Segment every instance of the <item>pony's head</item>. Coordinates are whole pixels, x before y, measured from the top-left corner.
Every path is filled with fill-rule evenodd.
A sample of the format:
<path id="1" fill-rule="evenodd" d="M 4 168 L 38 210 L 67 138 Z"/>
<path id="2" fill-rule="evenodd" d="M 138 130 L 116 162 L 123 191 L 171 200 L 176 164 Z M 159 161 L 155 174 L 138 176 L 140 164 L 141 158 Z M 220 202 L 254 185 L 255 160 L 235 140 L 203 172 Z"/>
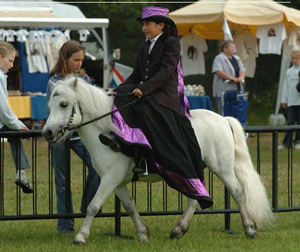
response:
<path id="1" fill-rule="evenodd" d="M 70 80 L 63 84 L 59 82 L 55 83 L 57 84 L 52 83 L 55 87 L 52 92 L 48 105 L 50 112 L 47 122 L 43 128 L 42 133 L 46 140 L 50 142 L 61 142 L 67 139 L 71 133 L 67 128 L 67 127 L 74 116 L 75 112 L 76 119 L 83 116 L 73 110 L 76 110 L 74 102 L 75 96 L 75 92 L 78 87 L 78 79 Z"/>
<path id="2" fill-rule="evenodd" d="M 68 138 L 72 132 L 70 129 L 79 125 L 102 114 L 106 113 L 112 110 L 113 101 L 100 89 L 88 84 L 81 78 L 70 77 L 63 81 L 57 82 L 54 86 L 48 105 L 50 112 L 47 122 L 43 128 L 42 133 L 46 140 L 53 143 L 62 142 Z M 111 117 L 109 117 L 100 122 L 96 122 L 103 132 L 106 131 L 111 131 L 115 129 L 111 121 Z"/>

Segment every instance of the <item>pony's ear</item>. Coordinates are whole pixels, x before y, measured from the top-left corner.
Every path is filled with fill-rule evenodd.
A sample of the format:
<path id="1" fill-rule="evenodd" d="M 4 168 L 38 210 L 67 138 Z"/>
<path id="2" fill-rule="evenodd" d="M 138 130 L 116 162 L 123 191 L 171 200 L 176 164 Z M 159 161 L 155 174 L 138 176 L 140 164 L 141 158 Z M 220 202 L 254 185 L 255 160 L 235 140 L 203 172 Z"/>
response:
<path id="1" fill-rule="evenodd" d="M 75 92 L 77 89 L 78 84 L 77 86 L 78 83 L 78 78 L 75 78 L 73 85 L 73 88 Z"/>

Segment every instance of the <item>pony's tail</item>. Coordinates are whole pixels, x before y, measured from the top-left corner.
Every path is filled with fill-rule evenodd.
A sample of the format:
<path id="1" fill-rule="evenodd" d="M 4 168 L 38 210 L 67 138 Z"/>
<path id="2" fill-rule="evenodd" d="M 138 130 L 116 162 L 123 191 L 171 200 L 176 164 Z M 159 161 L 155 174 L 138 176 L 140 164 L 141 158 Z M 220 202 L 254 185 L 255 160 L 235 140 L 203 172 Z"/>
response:
<path id="1" fill-rule="evenodd" d="M 245 133 L 239 121 L 234 118 L 230 117 L 226 117 L 227 121 L 228 121 L 233 132 L 233 136 L 235 144 L 235 159 L 234 170 L 237 178 L 243 189 L 246 208 L 251 219 L 255 221 L 257 227 L 259 228 L 265 225 L 271 225 L 274 219 L 274 215 L 271 209 L 265 189 L 265 188 L 259 175 L 256 171 L 253 165 L 246 141 Z"/>

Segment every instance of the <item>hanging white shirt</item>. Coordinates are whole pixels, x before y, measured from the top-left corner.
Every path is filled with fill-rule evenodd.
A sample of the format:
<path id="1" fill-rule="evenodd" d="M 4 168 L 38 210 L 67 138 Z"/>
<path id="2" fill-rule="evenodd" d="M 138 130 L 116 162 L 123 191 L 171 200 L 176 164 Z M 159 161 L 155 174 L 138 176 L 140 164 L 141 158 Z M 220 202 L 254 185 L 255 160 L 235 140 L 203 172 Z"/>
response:
<path id="1" fill-rule="evenodd" d="M 28 31 L 24 29 L 21 29 L 16 32 L 17 34 L 17 41 L 21 42 L 25 42 L 27 38 L 28 32 Z"/>
<path id="2" fill-rule="evenodd" d="M 70 33 L 71 31 L 68 29 L 64 31 L 64 36 L 69 40 L 71 40 Z"/>
<path id="3" fill-rule="evenodd" d="M 238 36 L 234 41 L 234 42 L 236 46 L 236 53 L 241 59 L 245 67 L 246 71 L 246 77 L 250 77 L 253 78 L 255 74 L 256 62 L 256 57 L 258 57 L 258 48 L 256 39 L 250 32 L 246 31 Z"/>
<path id="4" fill-rule="evenodd" d="M 54 64 L 58 61 L 59 53 L 59 51 L 63 44 L 67 42 L 68 40 L 64 34 L 62 32 L 56 39 L 55 43 L 53 42 L 51 37 L 51 53 L 52 55 L 51 59 Z M 50 71 L 52 69 L 49 63 L 49 67 Z"/>
<path id="5" fill-rule="evenodd" d="M 53 43 L 57 43 L 56 42 L 61 35 L 64 34 L 59 30 L 53 30 L 49 32 L 51 38 L 51 42 Z"/>
<path id="6" fill-rule="evenodd" d="M 285 27 L 283 23 L 278 23 L 276 24 L 259 26 L 256 34 L 259 39 L 260 39 L 259 44 L 259 53 L 264 54 L 271 54 L 269 53 L 281 55 L 281 49 L 283 41 L 284 40 L 285 40 L 287 36 Z"/>
<path id="7" fill-rule="evenodd" d="M 31 42 L 32 43 L 37 42 L 38 38 L 38 34 L 37 31 L 29 31 L 28 36 L 29 34 L 29 42 Z"/>
<path id="8" fill-rule="evenodd" d="M 78 31 L 80 35 L 80 36 L 79 40 L 82 41 L 87 41 L 87 38 L 90 33 L 89 30 L 85 29 L 82 29 Z"/>
<path id="9" fill-rule="evenodd" d="M 294 28 L 290 30 L 290 32 L 288 42 L 289 45 L 292 46 L 293 51 L 294 50 L 300 50 L 300 28 L 296 27 L 298 28 Z"/>
<path id="10" fill-rule="evenodd" d="M 7 34 L 6 41 L 9 42 L 14 42 L 15 40 L 14 36 L 18 35 L 17 34 L 15 30 L 10 30 L 12 29 L 8 30 L 7 29 Z"/>
<path id="11" fill-rule="evenodd" d="M 7 31 L 3 29 L 0 29 L 0 41 L 4 41 L 7 35 Z"/>
<path id="12" fill-rule="evenodd" d="M 199 74 L 205 74 L 205 65 L 204 52 L 207 52 L 208 48 L 205 39 L 202 38 L 197 35 L 193 34 L 190 34 L 190 35 L 182 37 L 181 40 L 182 67 L 184 75 L 185 76 Z"/>

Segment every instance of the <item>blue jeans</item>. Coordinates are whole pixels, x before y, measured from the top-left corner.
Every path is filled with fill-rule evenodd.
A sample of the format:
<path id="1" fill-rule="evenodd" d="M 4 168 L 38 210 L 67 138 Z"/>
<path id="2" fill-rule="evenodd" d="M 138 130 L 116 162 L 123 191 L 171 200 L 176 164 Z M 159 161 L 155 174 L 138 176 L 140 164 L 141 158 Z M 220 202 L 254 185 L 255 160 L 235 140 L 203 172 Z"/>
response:
<path id="1" fill-rule="evenodd" d="M 60 214 L 66 213 L 65 199 L 66 195 L 65 190 L 65 160 L 66 152 L 64 144 L 57 144 L 51 146 L 52 155 L 55 174 L 56 195 L 57 201 L 57 213 Z M 83 144 L 81 140 L 77 140 L 73 141 L 70 141 L 70 147 L 85 163 L 88 168 L 88 175 L 85 188 L 83 194 L 81 204 L 81 212 L 86 212 L 86 208 L 90 202 L 93 198 L 99 186 L 100 182 L 100 177 L 95 171 L 92 165 L 90 154 L 86 150 L 86 154 L 84 158 L 84 148 Z M 70 219 L 58 219 L 58 232 L 62 233 L 69 232 L 74 230 L 74 219 L 72 218 Z M 72 191 L 69 196 L 71 201 L 70 213 L 73 213 L 73 206 Z"/>
<path id="2" fill-rule="evenodd" d="M 298 125 L 300 125 L 300 106 L 289 106 L 291 107 L 287 107 L 287 124 L 290 125 L 294 125 L 295 123 Z M 282 142 L 283 145 L 287 147 L 291 147 L 292 144 L 293 132 L 287 132 Z M 295 137 L 294 144 L 300 144 L 300 131 L 296 131 L 296 135 Z"/>
<path id="3" fill-rule="evenodd" d="M 8 138 L 8 142 L 10 143 L 12 155 L 15 165 L 15 166 L 17 170 L 20 166 L 20 169 L 26 169 L 30 168 L 30 166 L 24 150 L 22 142 L 20 138 Z"/>
<path id="4" fill-rule="evenodd" d="M 9 144 L 10 143 L 13 160 L 15 164 L 16 170 L 19 168 L 22 169 L 26 169 L 30 168 L 30 166 L 28 160 L 24 151 L 23 145 L 21 139 L 18 137 L 11 137 L 9 138 L 8 139 Z M 5 126 L 1 128 L 0 131 L 9 131 L 11 130 L 7 127 Z"/>

